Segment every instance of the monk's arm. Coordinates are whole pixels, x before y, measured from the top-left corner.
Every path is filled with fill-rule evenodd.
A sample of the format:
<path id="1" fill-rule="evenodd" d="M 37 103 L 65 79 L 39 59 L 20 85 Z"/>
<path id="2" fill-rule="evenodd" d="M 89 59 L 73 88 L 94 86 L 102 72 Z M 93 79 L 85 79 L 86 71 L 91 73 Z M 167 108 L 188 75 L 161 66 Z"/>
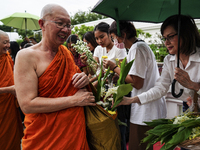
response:
<path id="1" fill-rule="evenodd" d="M 28 50 L 24 51 L 20 51 L 17 56 L 15 64 L 14 74 L 15 86 L 16 91 L 19 104 L 23 112 L 28 114 L 29 113 L 45 113 L 58 111 L 64 109 L 71 107 L 78 106 L 84 106 L 89 105 L 94 106 L 94 97 L 92 93 L 87 91 L 83 89 L 79 90 L 75 95 L 66 97 L 52 98 L 38 97 L 38 77 L 36 71 L 36 58 L 34 58 L 34 54 L 29 52 Z"/>
<path id="2" fill-rule="evenodd" d="M 5 93 L 10 93 L 14 95 L 17 95 L 15 93 L 15 89 L 14 85 L 6 87 L 1 87 L 0 90 L 0 94 Z"/>

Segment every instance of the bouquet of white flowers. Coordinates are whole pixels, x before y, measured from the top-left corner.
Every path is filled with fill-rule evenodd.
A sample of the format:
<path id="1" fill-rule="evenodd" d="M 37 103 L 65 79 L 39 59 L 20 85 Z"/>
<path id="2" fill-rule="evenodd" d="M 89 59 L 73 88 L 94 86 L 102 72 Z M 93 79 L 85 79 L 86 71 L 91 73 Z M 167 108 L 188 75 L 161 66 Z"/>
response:
<path id="1" fill-rule="evenodd" d="M 82 55 L 84 52 L 87 57 L 87 65 L 90 66 L 91 69 L 97 68 L 95 67 L 98 65 L 96 61 L 93 59 L 93 55 L 91 51 L 90 52 L 88 45 L 87 47 L 87 43 L 81 40 L 79 40 L 75 43 L 77 44 L 72 44 L 73 48 L 75 48 L 76 52 L 77 52 Z"/>

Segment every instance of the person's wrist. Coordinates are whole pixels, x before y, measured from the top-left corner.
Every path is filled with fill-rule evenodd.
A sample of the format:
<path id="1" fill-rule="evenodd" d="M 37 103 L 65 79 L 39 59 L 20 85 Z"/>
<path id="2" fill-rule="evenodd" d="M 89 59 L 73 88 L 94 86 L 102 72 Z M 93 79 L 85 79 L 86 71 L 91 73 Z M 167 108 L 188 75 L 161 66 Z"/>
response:
<path id="1" fill-rule="evenodd" d="M 113 71 L 119 66 L 115 65 L 117 66 L 113 67 L 112 71 L 113 69 Z"/>
<path id="2" fill-rule="evenodd" d="M 193 83 L 195 84 L 191 84 L 193 85 L 191 89 L 192 89 L 197 92 L 200 91 L 200 88 L 199 83 Z"/>

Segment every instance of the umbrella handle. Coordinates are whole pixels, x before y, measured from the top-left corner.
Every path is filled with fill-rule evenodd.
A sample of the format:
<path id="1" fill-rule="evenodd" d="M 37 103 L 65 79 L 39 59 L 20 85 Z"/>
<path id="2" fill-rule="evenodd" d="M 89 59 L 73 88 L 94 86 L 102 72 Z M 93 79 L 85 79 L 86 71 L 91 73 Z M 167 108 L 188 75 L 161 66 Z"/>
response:
<path id="1" fill-rule="evenodd" d="M 179 94 L 176 94 L 175 91 L 175 84 L 177 80 L 175 78 L 172 83 L 172 86 L 171 91 L 172 95 L 176 98 L 179 98 L 183 93 L 183 89 L 180 89 L 180 90 Z"/>

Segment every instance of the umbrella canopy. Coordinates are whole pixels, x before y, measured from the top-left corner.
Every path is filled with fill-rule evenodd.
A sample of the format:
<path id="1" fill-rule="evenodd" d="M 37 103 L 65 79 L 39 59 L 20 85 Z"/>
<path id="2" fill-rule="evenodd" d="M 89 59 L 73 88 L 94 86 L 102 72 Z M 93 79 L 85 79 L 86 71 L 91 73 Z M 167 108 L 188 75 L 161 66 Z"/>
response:
<path id="1" fill-rule="evenodd" d="M 139 21 L 144 22 L 148 22 L 157 23 L 162 22 L 167 18 L 172 15 L 178 14 L 179 12 L 179 1 L 177 0 L 99 0 L 99 1 L 94 7 L 91 12 L 95 12 L 112 18 L 117 21 L 118 20 Z M 181 0 L 181 14 L 185 15 L 189 15 L 194 18 L 200 18 L 200 1 L 198 0 Z"/>
<path id="2" fill-rule="evenodd" d="M 39 23 L 38 25 L 38 21 L 40 18 L 38 16 L 27 13 L 21 13 L 17 12 L 0 20 L 4 25 L 9 26 L 16 28 L 23 29 L 28 30 L 26 29 L 33 30 L 39 30 L 40 28 Z"/>
<path id="3" fill-rule="evenodd" d="M 167 18 L 170 16 L 178 14 L 186 15 L 190 15 L 191 17 L 195 19 L 200 18 L 200 0 L 114 0 L 116 1 L 110 0 L 99 0 L 99 2 L 93 7 L 92 11 L 112 18 L 117 21 L 118 35 L 120 35 L 119 24 L 119 20 L 135 21 L 148 22 L 157 23 L 162 22 Z M 177 66 L 179 69 L 179 64 L 180 42 L 180 25 L 181 23 L 179 18 L 178 39 L 178 47 L 177 62 Z M 174 78 L 172 85 L 172 95 L 177 98 L 181 96 L 183 92 L 183 89 L 180 90 L 180 93 L 176 94 L 175 91 L 175 85 L 176 81 Z"/>

